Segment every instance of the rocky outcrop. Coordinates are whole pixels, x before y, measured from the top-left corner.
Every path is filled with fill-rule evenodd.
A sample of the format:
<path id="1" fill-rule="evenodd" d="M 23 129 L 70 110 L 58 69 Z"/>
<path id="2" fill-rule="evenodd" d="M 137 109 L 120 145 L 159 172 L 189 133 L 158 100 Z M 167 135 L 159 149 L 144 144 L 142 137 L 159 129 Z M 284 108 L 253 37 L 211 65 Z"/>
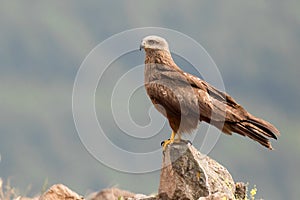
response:
<path id="1" fill-rule="evenodd" d="M 140 196 L 138 197 L 131 193 L 127 194 L 127 192 L 115 192 L 110 190 L 98 193 L 103 195 L 109 191 L 114 194 L 110 199 L 146 200 L 159 200 L 157 199 L 167 200 L 171 199 L 178 200 L 230 200 L 245 199 L 246 188 L 244 183 L 239 183 L 235 184 L 230 174 L 227 169 L 214 160 L 205 155 L 202 154 L 194 147 L 190 143 L 182 140 L 180 143 L 174 143 L 168 146 L 163 153 L 163 160 L 158 193 L 156 196 Z M 102 198 L 107 200 L 110 198 Z"/>
<path id="2" fill-rule="evenodd" d="M 87 197 L 87 200 L 157 200 L 159 199 L 166 200 L 172 199 L 177 200 L 238 200 L 245 199 L 246 193 L 246 187 L 244 183 L 235 183 L 227 169 L 214 160 L 205 155 L 202 154 L 194 147 L 190 143 L 182 140 L 181 142 L 168 145 L 167 147 L 163 152 L 163 159 L 158 194 L 154 196 L 148 196 L 140 194 L 137 194 L 116 188 L 108 188 Z M 51 186 L 48 191 L 47 191 L 39 197 L 39 200 L 83 200 L 84 198 L 63 185 L 59 184 Z M 20 197 L 18 200 L 25 199 Z"/>
<path id="3" fill-rule="evenodd" d="M 116 188 L 109 188 L 105 189 L 96 194 L 94 197 L 90 198 L 92 200 L 112 200 L 116 199 L 117 200 L 121 198 L 126 199 L 146 199 L 147 197 L 146 195 L 140 194 L 135 194 L 131 192 L 124 190 L 123 190 Z"/>
<path id="4" fill-rule="evenodd" d="M 229 172 L 220 164 L 207 156 L 203 155 L 189 143 L 185 141 L 181 141 L 180 143 L 174 143 L 168 146 L 164 152 L 163 160 L 163 164 L 161 172 L 159 191 L 159 197 L 167 199 L 198 199 L 203 196 L 203 199 L 216 199 L 220 198 L 235 199 L 235 184 Z"/>
<path id="5" fill-rule="evenodd" d="M 40 196 L 39 200 L 84 200 L 84 198 L 71 190 L 67 187 L 61 184 L 56 184 L 49 188 L 45 193 Z"/>

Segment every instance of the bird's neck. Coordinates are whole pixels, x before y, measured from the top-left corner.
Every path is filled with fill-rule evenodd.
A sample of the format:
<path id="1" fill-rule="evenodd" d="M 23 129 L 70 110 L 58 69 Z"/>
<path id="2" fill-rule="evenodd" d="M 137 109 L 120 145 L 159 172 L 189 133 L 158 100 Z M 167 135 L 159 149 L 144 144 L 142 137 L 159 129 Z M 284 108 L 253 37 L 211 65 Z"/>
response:
<path id="1" fill-rule="evenodd" d="M 146 55 L 145 60 L 145 64 L 154 64 L 154 63 L 158 64 L 165 65 L 169 66 L 176 65 L 173 60 L 171 55 L 169 51 L 161 50 L 154 49 L 156 50 L 150 49 L 145 49 Z"/>

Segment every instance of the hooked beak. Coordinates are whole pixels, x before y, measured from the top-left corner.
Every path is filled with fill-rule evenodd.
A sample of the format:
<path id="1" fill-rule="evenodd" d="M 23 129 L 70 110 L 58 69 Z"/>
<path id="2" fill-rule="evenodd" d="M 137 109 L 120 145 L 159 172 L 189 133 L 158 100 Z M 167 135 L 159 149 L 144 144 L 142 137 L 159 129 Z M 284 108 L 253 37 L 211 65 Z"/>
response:
<path id="1" fill-rule="evenodd" d="M 145 42 L 143 41 L 141 41 L 140 46 L 140 51 L 145 48 Z"/>

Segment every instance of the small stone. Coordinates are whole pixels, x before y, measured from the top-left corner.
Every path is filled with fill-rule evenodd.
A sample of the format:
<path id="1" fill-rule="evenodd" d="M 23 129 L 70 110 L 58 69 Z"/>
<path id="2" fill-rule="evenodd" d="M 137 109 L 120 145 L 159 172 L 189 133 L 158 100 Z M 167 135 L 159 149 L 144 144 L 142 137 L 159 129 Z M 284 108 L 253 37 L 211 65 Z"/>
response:
<path id="1" fill-rule="evenodd" d="M 135 196 L 135 194 L 125 190 L 123 190 L 116 188 L 107 188 L 102 190 L 98 193 L 97 193 L 95 197 L 90 200 L 115 200 L 121 199 L 123 198 L 124 200 L 130 198 L 134 198 Z"/>
<path id="2" fill-rule="evenodd" d="M 58 184 L 51 186 L 44 194 L 40 196 L 39 200 L 84 200 L 84 198 L 71 190 L 67 187 L 61 184 Z"/>

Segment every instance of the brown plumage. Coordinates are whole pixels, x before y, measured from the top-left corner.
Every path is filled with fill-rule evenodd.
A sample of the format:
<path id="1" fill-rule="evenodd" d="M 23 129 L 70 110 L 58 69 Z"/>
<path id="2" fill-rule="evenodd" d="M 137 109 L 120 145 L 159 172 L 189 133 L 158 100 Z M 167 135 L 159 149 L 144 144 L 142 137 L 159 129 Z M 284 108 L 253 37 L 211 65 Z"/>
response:
<path id="1" fill-rule="evenodd" d="M 176 65 L 171 56 L 168 45 L 165 39 L 157 36 L 147 36 L 141 41 L 140 49 L 144 49 L 146 53 L 145 62 L 145 87 L 148 95 L 158 111 L 162 113 L 167 118 L 174 133 L 180 136 L 183 133 L 189 133 L 196 129 L 199 121 L 204 121 L 213 125 L 225 133 L 230 135 L 234 132 L 252 139 L 258 142 L 271 150 L 272 148 L 269 138 L 277 139 L 280 134 L 278 130 L 270 123 L 254 116 L 249 113 L 231 97 L 227 94 L 218 90 L 206 82 L 199 78 L 185 72 Z"/>

